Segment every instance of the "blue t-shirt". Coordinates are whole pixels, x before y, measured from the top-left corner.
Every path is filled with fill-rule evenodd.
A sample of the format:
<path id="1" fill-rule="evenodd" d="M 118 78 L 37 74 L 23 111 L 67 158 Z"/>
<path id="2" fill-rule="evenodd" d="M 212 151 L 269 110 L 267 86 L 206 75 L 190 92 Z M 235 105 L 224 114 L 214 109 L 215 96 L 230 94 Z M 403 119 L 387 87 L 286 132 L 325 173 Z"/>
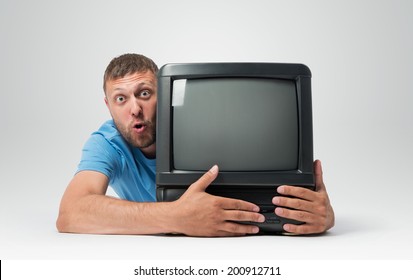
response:
<path id="1" fill-rule="evenodd" d="M 133 147 L 126 142 L 117 129 L 112 119 L 102 125 L 99 130 L 93 133 L 85 144 L 82 153 L 82 157 L 77 172 L 88 170 L 100 172 L 109 177 L 109 184 L 114 190 L 120 198 L 131 201 L 144 202 L 152 202 L 156 201 L 155 179 L 156 163 L 156 159 L 148 159 L 144 156 L 139 148 Z"/>

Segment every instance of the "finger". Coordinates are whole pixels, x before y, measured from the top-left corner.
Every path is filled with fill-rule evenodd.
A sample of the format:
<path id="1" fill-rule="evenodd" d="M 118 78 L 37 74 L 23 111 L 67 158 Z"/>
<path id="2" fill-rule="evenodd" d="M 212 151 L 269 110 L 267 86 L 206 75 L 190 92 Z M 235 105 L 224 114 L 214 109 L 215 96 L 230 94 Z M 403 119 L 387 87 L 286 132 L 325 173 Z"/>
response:
<path id="1" fill-rule="evenodd" d="M 314 171 L 316 183 L 316 191 L 325 191 L 326 189 L 323 180 L 323 174 L 321 162 L 320 160 L 316 160 L 314 163 Z"/>
<path id="2" fill-rule="evenodd" d="M 294 220 L 301 222 L 304 222 L 304 224 L 297 225 L 295 224 L 287 224 L 283 225 L 283 229 L 289 233 L 298 234 L 312 234 L 325 232 L 326 228 L 317 216 L 311 213 L 303 211 L 299 211 L 277 207 L 275 210 L 275 213 L 277 216 Z"/>
<path id="3" fill-rule="evenodd" d="M 225 231 L 224 231 L 220 230 L 222 231 L 217 231 L 216 233 L 209 235 L 206 236 L 215 237 L 235 237 L 244 236 L 247 234 L 245 233 L 233 233 Z"/>
<path id="4" fill-rule="evenodd" d="M 285 224 L 284 226 L 283 224 L 283 228 L 286 232 L 299 235 L 312 234 L 316 234 L 321 233 L 325 231 L 323 227 L 319 225 L 306 224 L 300 225 L 289 224 Z"/>
<path id="5" fill-rule="evenodd" d="M 220 197 L 217 201 L 217 205 L 221 208 L 225 210 L 239 210 L 257 212 L 260 210 L 258 206 L 252 203 L 245 201 L 236 199 Z"/>
<path id="6" fill-rule="evenodd" d="M 200 178 L 194 183 L 192 184 L 188 190 L 195 191 L 205 191 L 208 186 L 215 180 L 218 175 L 219 169 L 217 165 L 215 165 Z"/>
<path id="7" fill-rule="evenodd" d="M 232 234 L 240 235 L 251 234 L 255 234 L 259 232 L 259 227 L 254 225 L 248 225 L 239 223 L 231 222 L 227 222 L 223 224 L 222 231 L 229 233 L 229 235 L 234 235 Z"/>
<path id="8" fill-rule="evenodd" d="M 300 211 L 278 207 L 275 210 L 275 214 L 280 217 L 286 218 L 294 220 L 301 222 L 309 223 L 313 223 L 316 221 L 317 217 L 312 213 L 304 211 Z"/>
<path id="9" fill-rule="evenodd" d="M 286 196 L 290 196 L 310 201 L 314 201 L 316 198 L 317 193 L 309 189 L 302 187 L 294 186 L 282 185 L 277 188 L 277 192 L 282 195 Z"/>
<path id="10" fill-rule="evenodd" d="M 314 213 L 314 203 L 312 203 L 306 200 L 293 198 L 278 196 L 277 196 L 272 199 L 273 204 L 284 207 L 291 208 L 298 210 L 301 210 Z"/>
<path id="11" fill-rule="evenodd" d="M 264 215 L 257 213 L 247 211 L 229 210 L 230 211 L 225 211 L 224 215 L 223 215 L 225 220 L 230 221 L 235 221 L 252 222 L 256 222 L 261 223 L 265 221 L 265 219 Z"/>

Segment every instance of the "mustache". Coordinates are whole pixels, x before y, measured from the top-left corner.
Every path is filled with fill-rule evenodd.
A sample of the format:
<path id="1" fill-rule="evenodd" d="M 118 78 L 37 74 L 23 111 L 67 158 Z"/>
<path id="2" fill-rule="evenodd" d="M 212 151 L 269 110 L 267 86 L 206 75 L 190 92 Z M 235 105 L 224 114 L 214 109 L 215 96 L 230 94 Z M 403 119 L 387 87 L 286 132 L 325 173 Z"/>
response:
<path id="1" fill-rule="evenodd" d="M 150 127 L 151 126 L 155 126 L 156 121 L 146 120 L 137 120 L 131 123 L 133 124 L 129 125 L 132 127 L 142 126 L 146 126 Z"/>

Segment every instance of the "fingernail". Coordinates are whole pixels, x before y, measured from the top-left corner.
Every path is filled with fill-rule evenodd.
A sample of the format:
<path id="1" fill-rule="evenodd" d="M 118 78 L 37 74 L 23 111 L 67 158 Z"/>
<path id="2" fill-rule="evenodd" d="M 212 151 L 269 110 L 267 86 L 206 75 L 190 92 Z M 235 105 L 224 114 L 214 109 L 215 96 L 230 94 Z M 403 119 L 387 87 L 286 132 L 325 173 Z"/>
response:
<path id="1" fill-rule="evenodd" d="M 216 165 L 214 165 L 210 170 L 211 173 L 215 175 L 216 174 L 218 173 L 218 166 Z"/>
<path id="2" fill-rule="evenodd" d="M 258 222 L 264 222 L 265 220 L 265 219 L 264 215 L 260 215 L 259 220 L 258 218 Z"/>
<path id="3" fill-rule="evenodd" d="M 285 191 L 285 187 L 284 186 L 280 186 L 277 188 L 277 192 L 279 193 L 283 193 Z"/>

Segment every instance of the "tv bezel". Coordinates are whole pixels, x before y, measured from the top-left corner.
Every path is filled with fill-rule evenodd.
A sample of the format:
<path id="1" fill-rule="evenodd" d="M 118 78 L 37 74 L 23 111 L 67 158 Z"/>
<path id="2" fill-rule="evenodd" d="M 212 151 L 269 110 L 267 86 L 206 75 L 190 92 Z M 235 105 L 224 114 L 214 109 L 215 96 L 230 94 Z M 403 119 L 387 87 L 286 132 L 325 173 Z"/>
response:
<path id="1" fill-rule="evenodd" d="M 294 81 L 296 85 L 299 139 L 298 144 L 298 169 L 286 171 L 265 171 L 239 172 L 235 171 L 227 172 L 221 172 L 211 185 L 220 188 L 251 188 L 264 189 L 270 187 L 274 189 L 277 186 L 286 184 L 314 188 L 313 159 L 313 134 L 311 88 L 311 71 L 306 65 L 289 63 L 267 63 L 257 62 L 253 63 L 213 62 L 206 63 L 177 63 L 167 64 L 161 67 L 158 73 L 157 136 L 157 161 L 156 180 L 158 200 L 164 200 L 163 191 L 169 189 L 185 189 L 200 178 L 205 172 L 199 171 L 175 170 L 173 165 L 172 134 L 173 108 L 172 104 L 173 82 L 179 79 L 222 78 L 264 78 L 290 80 Z"/>

